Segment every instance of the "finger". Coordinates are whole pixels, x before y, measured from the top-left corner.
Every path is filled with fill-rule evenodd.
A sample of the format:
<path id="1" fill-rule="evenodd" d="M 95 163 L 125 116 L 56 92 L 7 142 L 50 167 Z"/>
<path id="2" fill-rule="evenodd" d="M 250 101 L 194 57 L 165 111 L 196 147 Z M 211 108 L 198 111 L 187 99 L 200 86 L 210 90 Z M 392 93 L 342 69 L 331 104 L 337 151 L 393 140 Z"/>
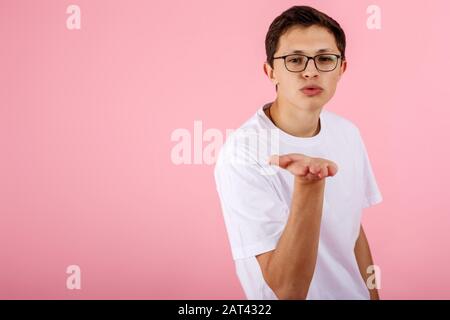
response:
<path id="1" fill-rule="evenodd" d="M 336 164 L 332 162 L 327 165 L 328 169 L 329 176 L 334 176 L 338 172 L 338 168 Z"/>
<path id="2" fill-rule="evenodd" d="M 299 176 L 305 176 L 308 172 L 309 171 L 307 166 L 304 165 L 300 162 L 293 161 L 288 165 L 287 165 L 286 169 L 290 171 L 293 174 Z"/>
<path id="3" fill-rule="evenodd" d="M 269 164 L 274 165 L 276 165 L 282 168 L 286 168 L 292 161 L 292 159 L 288 156 L 290 155 L 281 155 L 283 156 L 275 155 L 271 155 L 269 158 Z"/>
<path id="4" fill-rule="evenodd" d="M 270 165 L 274 164 L 278 165 L 279 161 L 279 156 L 277 155 L 270 155 L 267 161 Z"/>
<path id="5" fill-rule="evenodd" d="M 309 170 L 312 174 L 317 175 L 320 171 L 320 166 L 318 166 L 318 165 L 314 163 L 314 164 L 309 165 Z"/>
<path id="6" fill-rule="evenodd" d="M 319 176 L 320 178 L 327 177 L 329 173 L 328 172 L 328 168 L 326 164 L 325 164 L 321 166 L 321 171 L 320 169 Z"/>
<path id="7" fill-rule="evenodd" d="M 294 161 L 302 161 L 302 162 L 306 160 L 307 159 L 309 159 L 309 157 L 299 153 L 288 153 L 290 154 L 285 154 L 285 156 L 287 156 Z"/>
<path id="8" fill-rule="evenodd" d="M 270 155 L 268 159 L 268 163 L 271 165 L 275 165 L 279 166 L 280 158 L 280 156 L 278 155 Z"/>

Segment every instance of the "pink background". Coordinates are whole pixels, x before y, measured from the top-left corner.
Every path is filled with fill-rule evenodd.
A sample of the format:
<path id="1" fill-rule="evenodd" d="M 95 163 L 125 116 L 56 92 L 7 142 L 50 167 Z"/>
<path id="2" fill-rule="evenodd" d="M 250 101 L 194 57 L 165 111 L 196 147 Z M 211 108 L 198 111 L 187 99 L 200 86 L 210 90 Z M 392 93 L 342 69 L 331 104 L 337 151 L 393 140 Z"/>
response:
<path id="1" fill-rule="evenodd" d="M 450 298 L 450 225 L 448 183 L 450 176 L 448 142 L 450 47 L 448 39 L 450 4 L 447 0 L 411 1 L 209 1 L 99 1 L 85 0 L 63 1 L 2 1 L 0 5 L 0 147 L 0 298 L 76 299 L 81 298 L 236 299 L 245 298 L 236 276 L 213 177 L 213 165 L 173 165 L 170 156 L 172 147 L 171 134 L 176 128 L 185 128 L 192 132 L 195 119 L 203 121 L 203 130 L 236 128 L 266 102 L 274 100 L 274 89 L 263 73 L 264 39 L 268 26 L 275 17 L 292 5 L 308 4 L 333 16 L 346 31 L 348 68 L 334 98 L 325 107 L 355 122 L 361 129 L 384 200 L 382 204 L 365 210 L 364 223 L 376 263 L 382 268 L 381 298 Z M 82 271 L 82 290 L 66 290 L 66 266 L 78 264 Z M 382 30 L 368 30 L 366 8 L 371 4 L 379 5 L 382 11 Z M 66 9 L 71 3 L 81 7 L 81 30 L 68 30 Z"/>

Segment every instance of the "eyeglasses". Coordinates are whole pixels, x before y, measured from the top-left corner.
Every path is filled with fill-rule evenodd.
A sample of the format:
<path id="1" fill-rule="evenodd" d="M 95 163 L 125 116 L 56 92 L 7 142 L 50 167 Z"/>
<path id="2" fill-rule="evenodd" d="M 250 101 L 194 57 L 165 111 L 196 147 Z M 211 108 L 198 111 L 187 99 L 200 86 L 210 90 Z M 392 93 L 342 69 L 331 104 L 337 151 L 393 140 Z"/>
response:
<path id="1" fill-rule="evenodd" d="M 342 56 L 335 54 L 320 54 L 313 57 L 308 56 L 300 54 L 291 54 L 287 55 L 278 57 L 273 57 L 273 59 L 284 59 L 284 63 L 287 70 L 291 72 L 301 72 L 305 70 L 310 59 L 314 61 L 315 66 L 317 70 L 324 72 L 329 72 L 334 70 L 337 66 L 340 57 Z"/>

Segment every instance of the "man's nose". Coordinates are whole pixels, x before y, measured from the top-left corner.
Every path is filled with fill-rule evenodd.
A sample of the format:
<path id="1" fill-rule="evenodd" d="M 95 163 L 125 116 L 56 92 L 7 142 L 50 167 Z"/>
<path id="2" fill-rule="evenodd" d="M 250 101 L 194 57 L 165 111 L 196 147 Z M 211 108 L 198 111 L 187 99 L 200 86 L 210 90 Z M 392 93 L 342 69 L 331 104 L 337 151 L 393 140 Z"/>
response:
<path id="1" fill-rule="evenodd" d="M 306 78 L 309 78 L 318 76 L 319 73 L 316 67 L 313 59 L 309 59 L 307 63 L 306 68 L 302 73 L 302 76 Z"/>

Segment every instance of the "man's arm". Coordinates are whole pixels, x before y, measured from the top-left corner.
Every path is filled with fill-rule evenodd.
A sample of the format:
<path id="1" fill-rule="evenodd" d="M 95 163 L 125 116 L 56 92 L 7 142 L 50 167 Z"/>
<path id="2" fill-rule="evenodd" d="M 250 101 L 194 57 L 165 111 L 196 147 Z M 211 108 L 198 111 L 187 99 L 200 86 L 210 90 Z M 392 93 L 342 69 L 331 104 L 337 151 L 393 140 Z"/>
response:
<path id="1" fill-rule="evenodd" d="M 325 178 L 336 174 L 337 166 L 330 161 L 318 158 L 312 158 L 297 154 L 281 156 L 276 162 L 281 167 L 288 170 L 294 174 L 294 188 L 289 217 L 286 225 L 275 249 L 269 252 L 256 256 L 266 282 L 279 299 L 306 299 L 315 268 L 317 256 L 324 195 Z"/>
<path id="2" fill-rule="evenodd" d="M 373 264 L 373 260 L 371 254 L 368 242 L 364 231 L 362 225 L 361 225 L 360 229 L 360 233 L 355 245 L 355 250 L 354 248 L 355 255 L 361 275 L 367 286 L 367 279 L 373 274 L 367 273 L 367 268 Z M 377 288 L 372 288 L 374 289 L 369 289 L 368 288 L 371 300 L 379 300 L 379 296 Z"/>

